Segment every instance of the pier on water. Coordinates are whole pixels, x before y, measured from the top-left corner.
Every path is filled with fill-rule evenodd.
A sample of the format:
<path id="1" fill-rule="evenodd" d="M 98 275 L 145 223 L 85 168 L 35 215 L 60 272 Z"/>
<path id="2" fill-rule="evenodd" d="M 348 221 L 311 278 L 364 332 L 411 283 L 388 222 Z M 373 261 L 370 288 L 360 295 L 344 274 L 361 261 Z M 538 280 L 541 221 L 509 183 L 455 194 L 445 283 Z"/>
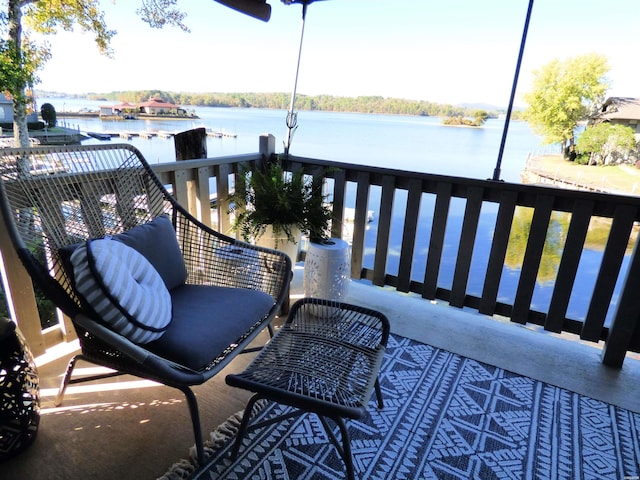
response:
<path id="1" fill-rule="evenodd" d="M 95 132 L 82 132 L 86 135 L 100 140 L 110 140 L 113 138 L 118 138 L 126 140 L 130 140 L 134 137 L 139 137 L 145 139 L 150 139 L 154 137 L 165 139 L 173 138 L 177 134 L 181 132 L 172 132 L 156 130 L 151 131 L 117 131 Z M 237 134 L 223 131 L 207 130 L 206 134 L 208 137 L 221 138 L 236 138 Z"/>

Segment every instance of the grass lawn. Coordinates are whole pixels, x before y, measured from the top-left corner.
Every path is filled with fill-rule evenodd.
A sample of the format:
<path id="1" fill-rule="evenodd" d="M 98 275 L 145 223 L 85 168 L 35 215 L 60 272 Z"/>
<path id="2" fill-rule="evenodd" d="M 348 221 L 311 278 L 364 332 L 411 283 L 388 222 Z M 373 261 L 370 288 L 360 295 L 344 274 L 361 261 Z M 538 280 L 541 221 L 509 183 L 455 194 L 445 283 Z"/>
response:
<path id="1" fill-rule="evenodd" d="M 591 166 L 577 164 L 564 159 L 561 154 L 555 155 L 544 155 L 531 158 L 526 165 L 528 171 L 550 178 L 561 180 L 568 183 L 573 183 L 577 186 L 586 186 L 601 189 L 611 193 L 617 193 L 635 195 L 640 195 L 640 170 L 631 165 Z"/>

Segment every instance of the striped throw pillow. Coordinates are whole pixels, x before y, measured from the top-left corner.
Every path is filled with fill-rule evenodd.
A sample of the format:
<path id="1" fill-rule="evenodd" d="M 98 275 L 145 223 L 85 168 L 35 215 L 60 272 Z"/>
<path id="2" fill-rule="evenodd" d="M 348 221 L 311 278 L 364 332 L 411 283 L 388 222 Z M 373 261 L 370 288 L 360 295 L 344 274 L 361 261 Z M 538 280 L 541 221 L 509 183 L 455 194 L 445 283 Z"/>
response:
<path id="1" fill-rule="evenodd" d="M 112 329 L 136 343 L 143 344 L 159 338 L 169 326 L 172 314 L 171 297 L 160 275 L 144 256 L 132 248 L 118 241 L 106 239 L 90 240 L 76 249 L 70 258 L 73 269 L 77 291 L 103 322 Z"/>

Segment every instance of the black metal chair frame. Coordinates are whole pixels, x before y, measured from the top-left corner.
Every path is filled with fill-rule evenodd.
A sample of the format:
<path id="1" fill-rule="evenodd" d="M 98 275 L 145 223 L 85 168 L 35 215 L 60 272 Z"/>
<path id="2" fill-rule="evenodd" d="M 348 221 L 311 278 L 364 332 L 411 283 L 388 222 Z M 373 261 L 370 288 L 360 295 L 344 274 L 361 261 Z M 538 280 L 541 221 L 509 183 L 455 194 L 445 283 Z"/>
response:
<path id="1" fill-rule="evenodd" d="M 382 313 L 359 306 L 317 298 L 304 298 L 294 303 L 284 325 L 250 365 L 241 373 L 227 375 L 226 380 L 229 385 L 255 392 L 246 407 L 232 452 L 233 459 L 237 456 L 244 436 L 247 432 L 307 413 L 313 413 L 317 415 L 331 441 L 343 459 L 350 480 L 355 478 L 349 435 L 344 418 L 358 419 L 365 415 L 371 393 L 375 390 L 378 408 L 384 407 L 381 389 L 378 376 L 390 332 L 389 320 Z M 256 402 L 265 399 L 295 408 L 279 416 L 249 425 Z M 339 427 L 342 443 L 334 434 L 326 418 L 332 419 Z"/>
<path id="2" fill-rule="evenodd" d="M 7 229 L 18 255 L 36 286 L 72 321 L 80 342 L 81 352 L 70 360 L 55 403 L 61 403 L 67 385 L 116 375 L 129 374 L 182 390 L 188 403 L 195 439 L 198 462 L 204 462 L 204 449 L 197 401 L 191 387 L 205 382 L 220 372 L 236 355 L 244 350 L 266 326 L 272 334 L 270 323 L 288 300 L 288 290 L 291 272 L 291 260 L 283 253 L 245 243 L 211 229 L 196 219 L 173 198 L 137 149 L 127 144 L 107 145 L 0 149 L 0 205 Z M 234 278 L 233 287 L 264 291 L 274 299 L 271 308 L 240 338 L 230 338 L 227 347 L 200 370 L 193 370 L 161 356 L 108 329 L 85 308 L 74 290 L 72 280 L 64 267 L 59 251 L 65 246 L 126 231 L 137 225 L 148 222 L 162 213 L 171 218 L 186 267 L 188 284 L 229 286 L 229 279 Z M 71 379 L 77 360 L 83 360 L 115 370 L 104 375 Z M 224 253 L 231 248 L 250 252 L 256 262 L 242 275 L 237 275 L 237 266 Z"/>

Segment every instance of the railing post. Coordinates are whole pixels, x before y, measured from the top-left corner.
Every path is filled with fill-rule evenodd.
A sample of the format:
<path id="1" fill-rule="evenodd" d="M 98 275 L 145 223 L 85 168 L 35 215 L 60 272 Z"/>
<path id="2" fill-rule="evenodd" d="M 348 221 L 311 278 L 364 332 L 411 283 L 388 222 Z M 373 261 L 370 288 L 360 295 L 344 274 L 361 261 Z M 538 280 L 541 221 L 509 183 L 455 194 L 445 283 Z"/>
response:
<path id="1" fill-rule="evenodd" d="M 192 215 L 197 216 L 197 210 L 195 206 L 195 192 L 189 190 L 189 177 L 187 172 L 183 170 L 175 171 L 173 182 L 173 195 L 175 199 L 189 211 Z"/>
<path id="2" fill-rule="evenodd" d="M 196 189 L 197 193 L 197 205 L 199 208 L 200 217 L 197 217 L 206 225 L 212 228 L 211 209 L 211 196 L 209 182 L 209 167 L 202 167 L 197 169 Z"/>
<path id="3" fill-rule="evenodd" d="M 353 229 L 351 269 L 351 277 L 355 279 L 361 279 L 364 254 L 365 236 L 369 198 L 370 182 L 370 175 L 366 172 L 358 172 L 356 197 Z"/>
<path id="4" fill-rule="evenodd" d="M 217 208 L 217 229 L 221 232 L 227 234 L 232 234 L 232 225 L 230 217 L 228 213 L 229 209 L 229 176 L 233 171 L 230 164 L 220 165 L 216 176 Z"/>
<path id="5" fill-rule="evenodd" d="M 5 294 L 10 312 L 26 339 L 32 352 L 36 356 L 45 353 L 45 343 L 43 335 L 32 282 L 20 260 L 14 248 L 8 233 L 3 226 L 0 230 L 0 255 L 2 278 Z M 0 210 L 0 225 L 4 225 L 4 219 Z"/>
<path id="6" fill-rule="evenodd" d="M 605 365 L 616 368 L 621 368 L 640 318 L 640 302 L 638 302 L 638 293 L 640 289 L 640 268 L 639 237 L 633 251 L 629 267 L 619 299 L 614 317 L 609 329 L 609 333 L 602 354 L 602 361 Z"/>
<path id="7" fill-rule="evenodd" d="M 261 134 L 259 138 L 259 152 L 264 159 L 268 160 L 275 152 L 275 136 L 271 134 Z"/>

